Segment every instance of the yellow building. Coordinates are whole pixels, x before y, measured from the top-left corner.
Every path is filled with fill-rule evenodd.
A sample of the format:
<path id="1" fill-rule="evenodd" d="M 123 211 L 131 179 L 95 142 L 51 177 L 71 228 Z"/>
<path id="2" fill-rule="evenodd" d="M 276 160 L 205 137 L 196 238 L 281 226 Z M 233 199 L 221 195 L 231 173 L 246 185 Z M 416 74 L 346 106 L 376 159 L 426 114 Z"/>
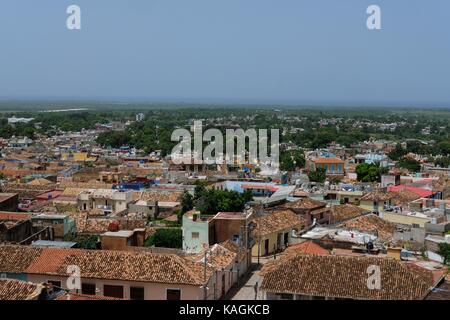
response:
<path id="1" fill-rule="evenodd" d="M 413 225 L 418 226 L 421 228 L 425 228 L 425 224 L 432 221 L 432 218 L 427 216 L 424 214 L 418 212 L 405 214 L 407 213 L 405 213 L 384 212 L 380 214 L 380 217 L 387 221 L 397 224 L 399 224 L 413 226 Z"/>
<path id="2" fill-rule="evenodd" d="M 384 206 L 388 206 L 391 205 L 391 201 L 393 197 L 391 194 L 385 193 L 378 191 L 373 191 L 361 197 L 359 206 L 369 211 L 374 212 L 380 212 L 384 211 Z"/>
<path id="3" fill-rule="evenodd" d="M 61 160 L 66 161 L 85 162 L 95 162 L 97 159 L 97 157 L 92 157 L 86 152 L 76 152 L 70 153 L 72 152 L 68 152 L 66 153 L 62 153 L 61 156 Z"/>
<path id="4" fill-rule="evenodd" d="M 253 234 L 255 240 L 255 244 L 252 249 L 252 256 L 266 256 L 278 251 L 292 243 L 292 230 L 298 231 L 304 228 L 306 221 L 301 217 L 290 210 L 286 209 L 268 213 L 268 214 L 254 219 L 255 227 Z"/>

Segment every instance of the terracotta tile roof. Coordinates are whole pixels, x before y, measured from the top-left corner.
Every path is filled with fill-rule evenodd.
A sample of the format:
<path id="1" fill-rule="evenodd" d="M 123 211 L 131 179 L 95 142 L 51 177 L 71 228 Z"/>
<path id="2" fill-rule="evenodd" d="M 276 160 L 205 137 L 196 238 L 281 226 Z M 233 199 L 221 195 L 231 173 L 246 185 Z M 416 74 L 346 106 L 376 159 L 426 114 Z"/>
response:
<path id="1" fill-rule="evenodd" d="M 331 220 L 331 224 L 339 223 L 362 215 L 366 213 L 368 213 L 368 211 L 360 207 L 354 205 L 346 204 L 344 205 L 339 205 L 333 206 L 331 207 L 332 211 Z"/>
<path id="2" fill-rule="evenodd" d="M 207 258 L 208 265 L 209 265 L 215 269 L 227 268 L 233 265 L 236 257 L 236 253 L 230 250 L 219 244 L 216 244 L 210 247 L 210 253 L 208 253 Z M 204 263 L 204 252 L 192 255 L 186 257 L 195 262 L 200 263 Z"/>
<path id="3" fill-rule="evenodd" d="M 301 189 L 298 189 L 298 188 L 294 190 L 293 196 L 296 197 L 307 197 L 308 195 L 309 194 L 305 191 Z"/>
<path id="4" fill-rule="evenodd" d="M 34 253 L 30 255 L 25 252 L 24 256 L 35 256 L 32 261 L 21 262 L 21 257 L 15 257 L 15 263 L 22 263 L 23 267 L 21 271 L 31 274 L 41 274 L 67 276 L 67 268 L 70 264 L 80 266 L 82 278 L 109 279 L 117 279 L 125 281 L 131 281 L 165 283 L 193 285 L 201 285 L 203 282 L 203 265 L 183 258 L 174 254 L 162 254 L 139 252 L 96 250 L 50 248 L 42 248 L 39 254 Z M 32 247 L 20 247 L 25 249 L 25 251 L 33 249 Z M 2 253 L 4 247 L 0 247 L 0 258 Z M 208 278 L 212 273 L 212 271 L 208 271 Z"/>
<path id="5" fill-rule="evenodd" d="M 261 288 L 267 292 L 295 294 L 311 296 L 330 297 L 353 299 L 388 300 L 413 300 L 424 299 L 426 295 L 434 284 L 431 273 L 425 270 L 410 266 L 394 259 L 370 257 L 357 257 L 322 255 L 298 255 L 281 263 L 275 268 L 265 274 Z M 381 289 L 369 289 L 367 285 L 368 279 L 368 269 L 370 265 L 380 266 Z"/>
<path id="6" fill-rule="evenodd" d="M 388 191 L 395 192 L 395 191 L 399 191 L 405 189 L 417 194 L 420 197 L 425 198 L 430 196 L 433 195 L 434 192 L 430 190 L 422 188 L 413 187 L 402 185 L 397 185 L 399 186 L 394 186 L 388 187 Z"/>
<path id="7" fill-rule="evenodd" d="M 53 184 L 53 182 L 47 179 L 42 178 L 38 178 L 26 183 L 29 185 L 34 185 L 43 186 Z"/>
<path id="8" fill-rule="evenodd" d="M 0 300 L 37 300 L 39 296 L 44 288 L 44 286 L 40 284 L 36 284 L 17 280 L 9 279 L 0 279 Z"/>
<path id="9" fill-rule="evenodd" d="M 289 246 L 284 252 L 283 254 L 291 255 L 306 254 L 311 254 L 328 255 L 329 251 L 323 248 L 319 245 L 311 241 L 306 241 L 304 242 Z"/>
<path id="10" fill-rule="evenodd" d="M 407 189 L 402 189 L 397 191 L 391 192 L 389 193 L 393 196 L 391 200 L 393 204 L 398 205 L 405 204 L 412 201 L 419 199 L 420 197 L 419 195 Z"/>
<path id="11" fill-rule="evenodd" d="M 305 241 L 305 242 L 289 246 L 279 257 L 277 260 L 271 260 L 266 263 L 261 270 L 260 275 L 263 276 L 267 273 L 276 269 L 281 264 L 290 259 L 299 255 L 309 254 L 328 255 L 330 254 L 329 251 L 323 248 L 319 245 L 311 241 Z"/>
<path id="12" fill-rule="evenodd" d="M 165 191 L 145 191 L 143 192 L 133 192 L 133 199 L 136 200 L 154 201 L 165 202 L 180 202 L 183 195 L 183 192 Z"/>
<path id="13" fill-rule="evenodd" d="M 338 158 L 325 158 L 321 157 L 323 158 L 318 158 L 314 160 L 314 163 L 319 164 L 343 164 L 344 162 L 344 161 Z"/>
<path id="14" fill-rule="evenodd" d="M 75 220 L 77 232 L 82 233 L 95 234 L 99 234 L 107 231 L 109 226 L 113 221 L 117 221 L 117 219 L 95 218 L 89 218 L 87 212 L 73 211 L 75 212 L 67 212 L 71 218 Z"/>
<path id="15" fill-rule="evenodd" d="M 221 245 L 221 246 L 236 254 L 239 252 L 239 245 L 234 242 L 231 240 L 227 240 L 219 244 Z M 239 255 L 241 261 L 245 259 L 246 254 L 245 250 L 241 250 L 240 255 L 240 257 Z"/>
<path id="16" fill-rule="evenodd" d="M 76 250 L 60 250 L 57 248 L 44 248 L 39 256 L 35 259 L 33 261 L 25 271 L 25 273 L 57 274 L 60 266 L 69 255 L 81 254 L 83 252 Z"/>
<path id="17" fill-rule="evenodd" d="M 248 184 L 244 184 L 240 186 L 242 187 L 240 188 L 245 189 L 255 189 L 268 190 L 274 192 L 276 192 L 279 188 L 275 186 L 269 185 L 264 185 Z"/>
<path id="18" fill-rule="evenodd" d="M 283 204 L 283 208 L 295 210 L 307 210 L 316 208 L 327 205 L 326 204 L 326 203 L 309 198 L 303 198 L 296 201 L 288 203 L 284 205 Z"/>
<path id="19" fill-rule="evenodd" d="M 8 212 L 0 212 L 0 220 L 27 220 L 31 218 L 31 215 L 27 213 Z"/>
<path id="20" fill-rule="evenodd" d="M 18 190 L 17 193 L 21 193 L 18 191 L 27 191 L 25 190 L 32 191 L 37 191 L 42 193 L 43 192 L 54 190 L 56 188 L 56 184 L 39 185 L 20 183 L 7 183 L 1 187 L 5 189 L 3 190 Z"/>
<path id="21" fill-rule="evenodd" d="M 257 225 L 253 231 L 255 236 L 264 236 L 273 233 L 285 230 L 289 228 L 298 227 L 306 223 L 305 219 L 299 216 L 290 210 L 277 210 L 255 219 L 252 221 Z"/>
<path id="22" fill-rule="evenodd" d="M 97 234 L 102 233 L 108 231 L 108 228 L 112 222 L 117 221 L 113 219 L 100 219 L 90 218 L 81 223 L 82 228 L 80 232 L 92 234 Z"/>
<path id="23" fill-rule="evenodd" d="M 444 177 L 440 177 L 437 181 L 435 180 L 432 181 L 432 186 L 434 191 L 437 192 L 441 192 L 445 190 L 446 186 L 449 186 L 450 181 L 445 179 Z"/>
<path id="24" fill-rule="evenodd" d="M 374 234 L 378 234 L 378 239 L 384 242 L 389 242 L 393 239 L 393 235 L 396 229 L 396 225 L 381 218 L 375 215 L 370 214 L 349 221 L 343 224 L 343 228 L 357 230 L 362 232 L 366 232 Z"/>
<path id="25" fill-rule="evenodd" d="M 18 195 L 17 193 L 4 193 L 0 192 L 0 202 L 2 202 L 6 200 L 10 199 Z"/>
<path id="26" fill-rule="evenodd" d="M 78 300 L 84 301 L 89 300 L 87 301 L 107 300 L 122 300 L 124 299 L 103 296 L 97 295 L 77 294 L 75 293 L 69 293 L 62 295 L 58 296 L 55 300 L 60 300 L 58 301 L 65 300 L 69 300 L 80 301 Z"/>
<path id="27" fill-rule="evenodd" d="M 96 181 L 91 181 L 93 182 L 61 182 L 60 185 L 63 188 L 71 188 L 90 189 L 112 189 L 113 185 L 113 184 L 108 183 L 104 183 Z"/>
<path id="28" fill-rule="evenodd" d="M 377 190 L 378 191 L 373 191 L 366 194 L 362 196 L 360 200 L 363 201 L 386 201 L 391 199 L 392 197 L 392 195 L 391 194 L 382 192 Z"/>
<path id="29" fill-rule="evenodd" d="M 52 200 L 51 204 L 60 205 L 69 205 L 76 206 L 77 202 L 77 197 L 75 196 L 60 196 L 57 198 Z"/>
<path id="30" fill-rule="evenodd" d="M 69 187 L 71 188 L 65 188 L 61 195 L 62 196 L 75 197 L 80 193 L 89 189 L 84 188 L 75 188 Z"/>
<path id="31" fill-rule="evenodd" d="M 39 256 L 42 251 L 42 248 L 23 246 L 3 245 L 5 246 L 0 246 L 0 273 L 24 273 L 25 271 L 35 259 Z"/>
<path id="32" fill-rule="evenodd" d="M 7 183 L 1 186 L 2 192 L 7 192 L 18 193 L 20 199 L 33 197 L 44 192 L 50 191 L 55 189 L 56 185 L 52 184 L 53 185 L 31 185 L 19 183 Z"/>

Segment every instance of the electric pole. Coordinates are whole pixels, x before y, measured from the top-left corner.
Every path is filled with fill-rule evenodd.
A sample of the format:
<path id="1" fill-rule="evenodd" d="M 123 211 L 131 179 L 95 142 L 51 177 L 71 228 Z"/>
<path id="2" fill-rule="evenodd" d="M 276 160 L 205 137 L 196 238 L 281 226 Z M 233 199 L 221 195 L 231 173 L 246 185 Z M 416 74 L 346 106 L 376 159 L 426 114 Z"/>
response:
<path id="1" fill-rule="evenodd" d="M 204 291 L 204 300 L 207 300 L 207 251 L 205 248 L 204 257 L 204 283 L 203 287 Z"/>

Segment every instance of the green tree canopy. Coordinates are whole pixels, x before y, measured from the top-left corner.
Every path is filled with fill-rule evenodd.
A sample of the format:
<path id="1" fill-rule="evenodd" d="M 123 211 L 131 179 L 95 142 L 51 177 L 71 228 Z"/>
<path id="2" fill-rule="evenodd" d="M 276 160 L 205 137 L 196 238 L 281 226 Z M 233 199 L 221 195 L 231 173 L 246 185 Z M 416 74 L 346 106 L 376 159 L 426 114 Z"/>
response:
<path id="1" fill-rule="evenodd" d="M 370 164 L 364 163 L 356 166 L 357 180 L 363 182 L 381 182 L 381 176 L 385 171 L 384 169 L 379 166 L 375 164 Z"/>
<path id="2" fill-rule="evenodd" d="M 316 168 L 316 170 L 314 171 L 309 172 L 308 176 L 310 181 L 315 182 L 323 183 L 326 179 L 326 170 L 323 168 Z"/>
<path id="3" fill-rule="evenodd" d="M 437 253 L 441 256 L 442 256 L 444 260 L 444 264 L 450 264 L 450 244 L 446 243 L 441 243 L 440 242 L 438 251 Z"/>
<path id="4" fill-rule="evenodd" d="M 403 168 L 408 170 L 412 172 L 416 172 L 420 171 L 421 167 L 421 165 L 419 161 L 409 158 L 404 157 L 400 159 L 397 164 L 400 168 Z"/>
<path id="5" fill-rule="evenodd" d="M 254 199 L 250 190 L 240 193 L 235 191 L 223 190 L 210 189 L 206 189 L 200 186 L 196 191 L 194 197 L 194 205 L 196 209 L 200 211 L 201 214 L 210 215 L 214 215 L 221 211 L 226 212 L 239 212 L 243 210 L 247 202 L 248 202 Z"/>
<path id="6" fill-rule="evenodd" d="M 305 165 L 305 161 L 304 154 L 302 150 L 291 150 L 287 151 L 282 151 L 280 155 L 280 169 L 283 171 L 293 171 L 297 168 L 303 168 Z"/>
<path id="7" fill-rule="evenodd" d="M 193 209 L 194 203 L 193 197 L 189 192 L 185 191 L 182 197 L 181 201 L 181 205 L 182 213 L 185 213 Z"/>
<path id="8" fill-rule="evenodd" d="M 153 235 L 146 239 L 145 246 L 149 247 L 152 246 L 168 248 L 175 248 L 179 249 L 182 248 L 182 230 L 179 228 L 162 228 L 157 230 Z"/>
<path id="9" fill-rule="evenodd" d="M 440 157 L 442 158 L 438 158 L 434 160 L 435 165 L 439 166 L 443 168 L 446 168 L 450 166 L 450 157 Z"/>
<path id="10" fill-rule="evenodd" d="M 394 149 L 388 155 L 389 158 L 395 161 L 399 160 L 401 158 L 407 154 L 407 151 L 401 147 L 402 146 L 398 143 Z"/>

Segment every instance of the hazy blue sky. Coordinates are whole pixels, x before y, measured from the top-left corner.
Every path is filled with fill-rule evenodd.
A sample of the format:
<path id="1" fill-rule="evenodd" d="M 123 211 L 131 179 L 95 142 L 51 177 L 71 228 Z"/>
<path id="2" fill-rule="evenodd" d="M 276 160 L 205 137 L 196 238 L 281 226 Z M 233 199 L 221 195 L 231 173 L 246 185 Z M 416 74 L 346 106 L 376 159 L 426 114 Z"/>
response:
<path id="1" fill-rule="evenodd" d="M 418 105 L 450 106 L 450 0 L 123 0 L 1 0 L 0 8 L 0 98 L 82 98 L 204 101 L 277 102 L 313 104 Z M 71 4 L 80 5 L 82 12 L 82 31 L 69 31 L 66 27 L 66 7 Z M 369 31 L 366 26 L 366 10 L 369 4 L 378 4 L 382 11 L 382 31 Z"/>

